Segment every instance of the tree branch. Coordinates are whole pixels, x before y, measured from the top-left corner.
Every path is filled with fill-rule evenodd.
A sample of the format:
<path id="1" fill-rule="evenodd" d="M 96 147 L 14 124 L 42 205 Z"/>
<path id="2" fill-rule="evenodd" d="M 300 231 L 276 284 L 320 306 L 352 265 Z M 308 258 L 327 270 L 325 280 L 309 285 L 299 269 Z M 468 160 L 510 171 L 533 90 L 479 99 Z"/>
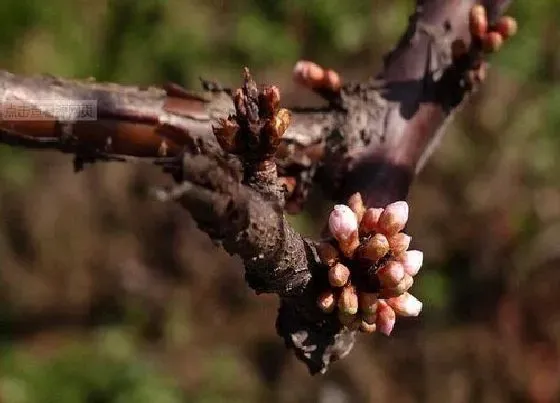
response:
<path id="1" fill-rule="evenodd" d="M 330 363 L 346 355 L 354 344 L 355 332 L 343 326 L 335 315 L 325 314 L 315 303 L 324 281 L 325 266 L 318 257 L 317 245 L 298 234 L 286 221 L 285 212 L 299 209 L 312 182 L 321 185 L 337 200 L 346 200 L 352 193 L 361 192 L 368 207 L 383 207 L 392 202 L 406 199 L 411 182 L 433 150 L 447 122 L 476 84 L 472 77 L 483 68 L 482 41 L 472 35 L 468 14 L 476 1 L 452 0 L 418 0 L 407 30 L 394 50 L 387 55 L 382 73 L 369 82 L 340 86 L 336 80 L 322 79 L 326 87 L 317 86 L 312 76 L 299 72 L 315 90 L 331 102 L 326 109 L 292 108 L 291 124 L 272 150 L 276 152 L 272 161 L 254 161 L 242 153 L 228 154 L 219 145 L 211 129 L 228 121 L 234 125 L 247 118 L 240 111 L 251 103 L 252 96 L 245 80 L 244 94 L 233 96 L 234 100 L 244 99 L 248 104 L 233 104 L 232 93 L 205 83 L 206 92 L 191 93 L 176 85 L 144 89 L 87 81 L 76 81 L 47 77 L 21 77 L 5 72 L 0 73 L 0 141 L 7 144 L 54 149 L 75 155 L 75 169 L 96 161 L 127 161 L 146 160 L 162 166 L 180 183 L 176 187 L 158 194 L 163 200 L 177 200 L 190 212 L 201 228 L 229 252 L 241 256 L 245 264 L 247 283 L 259 293 L 276 293 L 282 298 L 276 328 L 286 342 L 307 365 L 312 373 L 326 371 Z M 239 126 L 248 139 L 257 139 L 277 116 L 273 114 Z M 495 22 L 510 2 L 506 0 L 486 0 L 490 23 Z M 276 170 L 287 190 L 286 198 L 257 182 L 265 178 L 276 180 Z M 453 45 L 459 43 L 466 51 L 452 54 Z M 96 105 L 95 116 L 88 115 L 87 105 Z M 73 106 L 67 110 L 48 106 Z"/>

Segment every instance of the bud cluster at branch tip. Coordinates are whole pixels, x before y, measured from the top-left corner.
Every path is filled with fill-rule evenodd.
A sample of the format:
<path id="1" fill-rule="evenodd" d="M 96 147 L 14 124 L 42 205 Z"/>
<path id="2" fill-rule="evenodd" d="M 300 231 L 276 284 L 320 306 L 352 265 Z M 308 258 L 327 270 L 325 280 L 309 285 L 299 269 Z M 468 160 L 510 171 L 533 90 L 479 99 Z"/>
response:
<path id="1" fill-rule="evenodd" d="M 236 90 L 233 96 L 233 101 L 235 108 L 235 115 L 231 115 L 226 119 L 219 119 L 218 125 L 213 127 L 214 133 L 220 145 L 226 152 L 238 155 L 244 162 L 257 166 L 265 162 L 272 162 L 283 135 L 290 123 L 290 112 L 286 109 L 280 108 L 280 90 L 274 86 L 269 86 L 260 91 L 248 70 L 244 68 L 244 83 L 242 87 Z"/>
<path id="2" fill-rule="evenodd" d="M 348 205 L 335 205 L 329 216 L 328 226 L 333 240 L 320 243 L 318 249 L 320 259 L 328 268 L 326 275 L 327 288 L 320 293 L 317 300 L 318 307 L 326 313 L 336 313 L 341 324 L 351 329 L 367 333 L 379 332 L 388 335 L 392 332 L 397 316 L 409 317 L 418 316 L 422 309 L 422 303 L 408 292 L 414 283 L 413 278 L 419 271 L 423 263 L 423 252 L 415 250 L 408 250 L 412 238 L 403 232 L 408 220 L 409 208 L 405 201 L 398 201 L 390 204 L 383 208 L 366 208 L 359 193 L 355 193 L 348 201 Z"/>
<path id="3" fill-rule="evenodd" d="M 499 51 L 502 47 L 504 42 L 516 34 L 518 29 L 517 21 L 511 16 L 500 16 L 494 24 L 489 21 L 486 8 L 480 4 L 476 4 L 470 9 L 469 16 L 469 30 L 472 37 L 470 48 L 460 39 L 453 42 L 451 46 L 451 53 L 454 63 L 458 65 L 469 66 L 465 75 L 466 82 L 471 87 L 483 81 L 486 76 L 487 63 L 483 59 L 484 54 L 494 53 Z"/>

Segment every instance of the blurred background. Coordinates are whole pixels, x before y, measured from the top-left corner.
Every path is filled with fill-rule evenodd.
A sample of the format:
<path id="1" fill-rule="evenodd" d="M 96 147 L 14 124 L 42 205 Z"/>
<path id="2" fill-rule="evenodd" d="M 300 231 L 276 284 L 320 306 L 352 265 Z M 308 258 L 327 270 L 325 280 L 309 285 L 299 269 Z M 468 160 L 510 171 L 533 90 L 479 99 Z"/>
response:
<path id="1" fill-rule="evenodd" d="M 520 32 L 493 61 L 488 81 L 457 116 L 442 143 L 412 188 L 410 233 L 415 247 L 424 250 L 426 263 L 412 291 L 426 303 L 419 319 L 398 321 L 393 337 L 361 336 L 354 351 L 324 376 L 311 377 L 275 334 L 276 297 L 254 295 L 243 282 L 241 262 L 217 249 L 195 226 L 186 211 L 151 200 L 150 187 L 169 183 L 153 166 L 97 165 L 76 176 L 72 172 L 71 157 L 0 147 L 0 401 L 9 403 L 248 402 L 539 402 L 560 401 L 560 135 L 560 54 L 559 1 L 515 1 L 511 12 L 520 21 Z M 0 68 L 20 74 L 48 74 L 79 78 L 89 77 L 129 84 L 159 84 L 171 80 L 195 89 L 200 75 L 230 85 L 238 84 L 242 65 L 250 66 L 258 81 L 279 84 L 288 101 L 320 102 L 291 83 L 291 68 L 298 59 L 307 58 L 340 71 L 346 79 L 361 80 L 379 71 L 382 56 L 404 31 L 413 0 L 49 0 L 1 0 L 0 5 Z M 292 220 L 303 231 L 312 235 L 318 226 L 316 216 L 303 213 Z"/>

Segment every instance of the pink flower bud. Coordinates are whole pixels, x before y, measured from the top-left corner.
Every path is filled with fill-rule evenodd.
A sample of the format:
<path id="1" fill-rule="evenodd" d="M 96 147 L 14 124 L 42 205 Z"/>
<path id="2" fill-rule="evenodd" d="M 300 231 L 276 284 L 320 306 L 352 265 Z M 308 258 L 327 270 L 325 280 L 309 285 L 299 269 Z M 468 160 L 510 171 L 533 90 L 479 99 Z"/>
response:
<path id="1" fill-rule="evenodd" d="M 377 231 L 377 226 L 380 216 L 384 209 L 378 208 L 368 208 L 365 212 L 360 223 L 360 228 L 359 230 L 361 234 L 366 235 Z"/>
<path id="2" fill-rule="evenodd" d="M 331 290 L 327 290 L 319 295 L 317 302 L 318 305 L 321 310 L 326 313 L 330 313 L 334 310 L 336 303 L 335 297 L 333 292 Z"/>
<path id="3" fill-rule="evenodd" d="M 345 285 L 348 281 L 350 276 L 350 270 L 342 264 L 338 263 L 334 265 L 336 266 L 331 267 L 328 272 L 328 276 L 329 284 L 333 287 L 341 287 Z"/>
<path id="4" fill-rule="evenodd" d="M 387 289 L 382 289 L 381 294 L 382 298 L 390 298 L 397 297 L 407 292 L 412 286 L 414 282 L 412 276 L 405 274 L 404 278 L 399 283 L 396 287 Z"/>
<path id="5" fill-rule="evenodd" d="M 383 288 L 393 288 L 397 286 L 405 276 L 405 272 L 403 264 L 397 261 L 391 260 L 379 269 L 376 274 Z"/>
<path id="6" fill-rule="evenodd" d="M 409 246 L 411 241 L 411 237 L 403 232 L 400 232 L 388 238 L 388 242 L 391 250 L 394 254 L 399 254 L 407 250 Z"/>
<path id="7" fill-rule="evenodd" d="M 423 252 L 416 250 L 412 250 L 404 252 L 404 254 L 400 255 L 399 260 L 403 263 L 406 273 L 411 276 L 415 276 L 419 271 L 423 263 Z"/>
<path id="8" fill-rule="evenodd" d="M 385 300 L 379 300 L 377 319 L 376 324 L 377 330 L 384 334 L 388 336 L 391 334 L 395 324 L 396 319 L 396 315 L 393 309 L 387 304 Z"/>
<path id="9" fill-rule="evenodd" d="M 405 293 L 400 296 L 393 298 L 387 299 L 387 303 L 398 315 L 403 316 L 414 317 L 419 315 L 422 309 L 423 305 L 417 298 L 408 293 Z"/>
<path id="10" fill-rule="evenodd" d="M 357 218 L 357 221 L 360 222 L 366 210 L 360 193 L 355 193 L 350 197 L 348 201 L 348 205 L 350 208 L 355 214 Z"/>
<path id="11" fill-rule="evenodd" d="M 353 233 L 357 231 L 358 227 L 358 224 L 356 216 L 352 210 L 347 205 L 335 205 L 329 217 L 329 229 L 334 238 L 335 238 L 339 241 L 347 241 L 352 237 Z"/>
<path id="12" fill-rule="evenodd" d="M 400 201 L 389 204 L 381 214 L 379 218 L 378 226 L 380 231 L 387 235 L 392 235 L 402 231 L 405 227 L 408 220 L 409 208 L 406 201 Z"/>
<path id="13" fill-rule="evenodd" d="M 346 285 L 342 290 L 340 296 L 338 300 L 338 307 L 340 311 L 352 315 L 356 315 L 358 311 L 358 296 L 355 287 L 350 285 Z"/>
<path id="14" fill-rule="evenodd" d="M 382 234 L 376 234 L 368 240 L 360 249 L 358 253 L 360 258 L 365 259 L 373 263 L 376 263 L 389 252 L 389 243 L 386 237 Z"/>

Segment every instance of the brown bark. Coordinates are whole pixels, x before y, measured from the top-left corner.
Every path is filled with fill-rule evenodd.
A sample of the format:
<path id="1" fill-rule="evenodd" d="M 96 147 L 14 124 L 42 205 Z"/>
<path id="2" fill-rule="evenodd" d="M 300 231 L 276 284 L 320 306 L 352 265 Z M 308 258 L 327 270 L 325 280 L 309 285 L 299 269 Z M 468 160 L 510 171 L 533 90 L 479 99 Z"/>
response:
<path id="1" fill-rule="evenodd" d="M 140 89 L 108 84 L 43 77 L 27 78 L 4 72 L 0 74 L 0 141 L 29 147 L 58 149 L 75 155 L 77 169 L 88 161 L 145 159 L 163 166 L 181 182 L 177 188 L 161 194 L 162 198 L 177 200 L 188 209 L 201 228 L 232 254 L 238 254 L 244 260 L 248 284 L 259 293 L 277 293 L 282 300 L 276 327 L 279 333 L 313 373 L 326 371 L 330 363 L 349 353 L 356 334 L 342 328 L 335 315 L 324 314 L 316 306 L 318 270 L 326 270 L 319 262 L 314 243 L 294 231 L 286 220 L 282 204 L 254 186 L 244 183 L 240 160 L 223 152 L 212 133 L 212 124 L 234 112 L 230 93 L 221 89 L 192 94 L 177 86 L 169 86 L 164 89 Z M 335 200 L 344 200 L 354 192 L 361 192 L 368 206 L 383 206 L 392 201 L 405 199 L 412 180 L 431 153 L 447 122 L 471 90 L 463 81 L 471 63 L 455 64 L 451 57 L 451 43 L 459 38 L 470 45 L 468 14 L 475 0 L 418 0 L 407 30 L 395 49 L 386 57 L 383 70 L 374 81 L 344 86 L 336 103 L 323 110 L 292 109 L 292 123 L 284 135 L 275 159 L 280 175 L 295 187 L 296 200 L 289 210 L 299 206 L 309 186 L 313 181 L 326 188 Z M 62 105 L 69 102 L 96 101 L 98 117 L 90 122 L 77 119 L 62 121 L 60 114 L 41 112 L 42 119 L 7 119 L 15 105 L 41 109 L 41 99 L 53 100 Z M 492 19 L 502 14 L 510 0 L 486 0 L 485 4 Z"/>

